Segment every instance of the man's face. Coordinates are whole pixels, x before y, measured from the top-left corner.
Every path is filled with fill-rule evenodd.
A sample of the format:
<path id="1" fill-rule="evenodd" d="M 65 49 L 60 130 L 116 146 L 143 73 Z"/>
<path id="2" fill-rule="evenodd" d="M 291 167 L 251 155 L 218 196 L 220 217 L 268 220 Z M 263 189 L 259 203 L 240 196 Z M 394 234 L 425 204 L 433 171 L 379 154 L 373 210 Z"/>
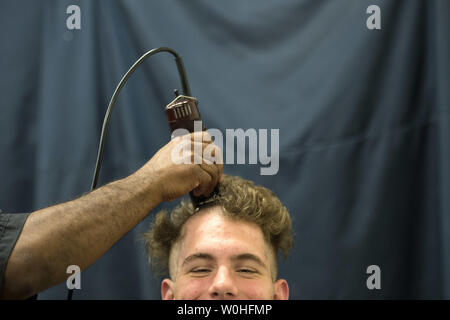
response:
<path id="1" fill-rule="evenodd" d="M 199 299 L 203 300 L 212 299 L 288 299 L 289 291 L 287 283 L 283 278 L 273 283 L 271 273 L 273 266 L 273 255 L 263 236 L 262 230 L 255 224 L 242 221 L 235 221 L 223 216 L 220 206 L 203 209 L 188 220 L 183 227 L 184 236 L 172 251 L 170 261 L 173 281 L 169 279 L 164 279 L 161 288 L 162 298 L 179 300 L 186 299 L 192 300 Z"/>

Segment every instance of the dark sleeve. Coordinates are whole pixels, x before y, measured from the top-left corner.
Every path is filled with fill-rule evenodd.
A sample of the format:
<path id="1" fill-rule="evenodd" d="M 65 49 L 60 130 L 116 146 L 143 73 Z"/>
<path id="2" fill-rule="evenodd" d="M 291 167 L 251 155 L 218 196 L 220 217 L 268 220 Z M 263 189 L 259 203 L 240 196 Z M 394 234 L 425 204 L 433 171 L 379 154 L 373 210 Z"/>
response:
<path id="1" fill-rule="evenodd" d="M 8 214 L 0 212 L 0 293 L 3 285 L 4 275 L 9 257 L 21 232 L 29 213 L 25 214 Z"/>

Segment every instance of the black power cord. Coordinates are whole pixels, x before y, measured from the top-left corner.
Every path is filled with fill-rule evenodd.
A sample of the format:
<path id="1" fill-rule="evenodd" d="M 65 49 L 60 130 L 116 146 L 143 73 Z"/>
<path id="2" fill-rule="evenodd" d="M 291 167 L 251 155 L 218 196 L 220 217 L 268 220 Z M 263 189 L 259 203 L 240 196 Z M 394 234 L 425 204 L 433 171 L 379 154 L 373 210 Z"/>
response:
<path id="1" fill-rule="evenodd" d="M 140 64 L 149 57 L 160 52 L 166 52 L 170 53 L 174 56 L 181 82 L 184 95 L 191 96 L 190 90 L 185 70 L 182 60 L 178 53 L 173 49 L 166 47 L 161 47 L 150 50 L 140 57 L 130 68 L 123 77 L 116 88 L 112 96 L 107 109 L 103 123 L 99 144 L 95 169 L 91 187 L 91 191 L 95 189 L 97 185 L 103 154 L 104 147 L 110 116 L 120 91 L 128 79 Z M 72 300 L 73 289 L 68 289 L 68 293 L 67 300 Z"/>

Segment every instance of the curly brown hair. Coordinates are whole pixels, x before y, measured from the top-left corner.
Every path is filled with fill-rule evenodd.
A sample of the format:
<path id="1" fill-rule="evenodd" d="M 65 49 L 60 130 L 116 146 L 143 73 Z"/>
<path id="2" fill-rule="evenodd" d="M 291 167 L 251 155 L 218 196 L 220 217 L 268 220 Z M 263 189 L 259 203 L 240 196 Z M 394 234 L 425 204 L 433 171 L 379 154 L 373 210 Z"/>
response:
<path id="1" fill-rule="evenodd" d="M 275 280 L 277 271 L 276 258 L 279 249 L 286 259 L 293 244 L 293 237 L 291 227 L 291 218 L 288 211 L 273 192 L 264 187 L 255 185 L 253 182 L 234 176 L 223 175 L 222 179 L 219 184 L 219 195 L 214 205 L 221 206 L 226 217 L 237 220 L 241 220 L 257 224 L 262 230 L 265 240 L 272 248 L 274 255 L 274 265 L 272 276 Z M 158 213 L 149 231 L 143 234 L 150 263 L 158 274 L 170 274 L 169 260 L 172 248 L 182 237 L 182 228 L 185 223 L 195 213 L 191 202 L 181 201 L 183 202 L 169 213 L 166 209 Z"/>

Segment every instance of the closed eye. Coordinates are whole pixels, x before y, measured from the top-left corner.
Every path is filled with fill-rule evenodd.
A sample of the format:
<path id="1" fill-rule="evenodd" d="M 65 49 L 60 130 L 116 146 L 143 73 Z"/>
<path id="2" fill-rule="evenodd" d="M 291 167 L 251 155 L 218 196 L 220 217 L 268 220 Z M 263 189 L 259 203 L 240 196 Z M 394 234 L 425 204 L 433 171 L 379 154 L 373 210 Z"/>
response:
<path id="1" fill-rule="evenodd" d="M 191 272 L 196 273 L 203 273 L 211 271 L 209 270 L 211 269 L 201 268 L 197 268 L 199 269 L 195 269 L 191 270 Z"/>
<path id="2" fill-rule="evenodd" d="M 249 269 L 239 269 L 238 272 L 245 273 L 257 273 L 257 271 Z"/>

